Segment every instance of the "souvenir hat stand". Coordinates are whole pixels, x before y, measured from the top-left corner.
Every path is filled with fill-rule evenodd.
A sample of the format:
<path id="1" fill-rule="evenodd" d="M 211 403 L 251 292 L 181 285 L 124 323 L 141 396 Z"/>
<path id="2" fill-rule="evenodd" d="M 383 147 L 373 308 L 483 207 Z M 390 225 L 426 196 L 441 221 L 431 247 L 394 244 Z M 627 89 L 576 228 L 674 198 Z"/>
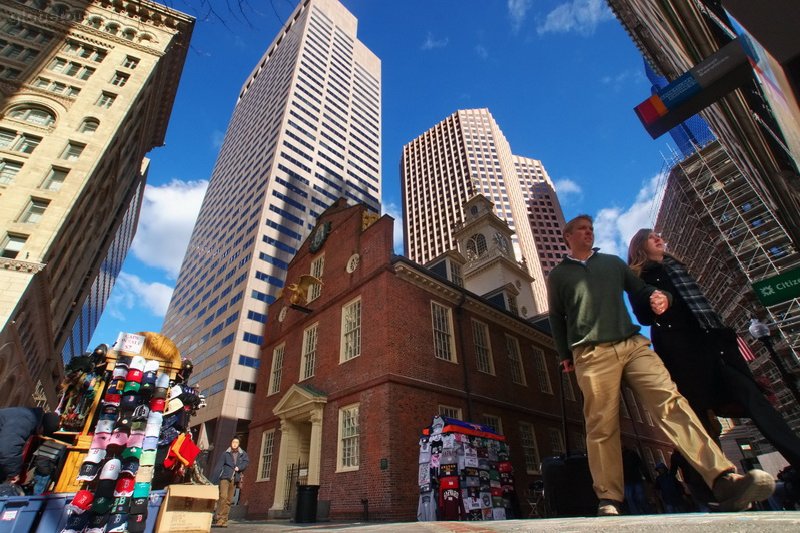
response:
<path id="1" fill-rule="evenodd" d="M 64 532 L 101 532 L 144 531 L 148 510 L 148 504 L 156 461 L 156 452 L 165 409 L 170 400 L 171 386 L 182 367 L 181 355 L 174 343 L 166 337 L 152 332 L 145 332 L 134 335 L 122 334 L 114 349 L 107 350 L 104 372 L 97 372 L 80 397 L 61 400 L 64 405 L 83 405 L 83 427 L 75 436 L 75 444 L 71 447 L 63 470 L 56 485 L 55 492 L 76 492 L 75 496 L 68 506 L 70 515 Z"/>

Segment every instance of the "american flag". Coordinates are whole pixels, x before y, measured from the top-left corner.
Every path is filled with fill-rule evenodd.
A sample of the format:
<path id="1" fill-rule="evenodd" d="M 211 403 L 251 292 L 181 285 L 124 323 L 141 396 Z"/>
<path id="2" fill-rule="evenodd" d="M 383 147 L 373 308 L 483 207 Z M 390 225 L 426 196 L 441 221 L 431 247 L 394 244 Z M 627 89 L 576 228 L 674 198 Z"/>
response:
<path id="1" fill-rule="evenodd" d="M 742 337 L 737 335 L 737 342 L 740 353 L 745 361 L 750 362 L 756 360 L 756 355 L 752 351 L 749 346 Z"/>

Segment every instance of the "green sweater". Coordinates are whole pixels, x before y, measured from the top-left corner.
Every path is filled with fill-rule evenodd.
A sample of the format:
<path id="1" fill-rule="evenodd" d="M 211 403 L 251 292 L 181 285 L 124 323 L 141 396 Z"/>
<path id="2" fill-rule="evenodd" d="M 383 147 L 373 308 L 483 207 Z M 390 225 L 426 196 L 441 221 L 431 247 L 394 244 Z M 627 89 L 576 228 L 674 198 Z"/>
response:
<path id="1" fill-rule="evenodd" d="M 572 349 L 581 345 L 621 341 L 639 332 L 640 327 L 633 324 L 623 300 L 623 290 L 633 299 L 649 301 L 649 296 L 656 289 L 647 285 L 633 273 L 624 261 L 617 256 L 595 252 L 585 263 L 566 257 L 548 276 L 549 318 L 556 347 L 562 360 L 572 359 Z"/>

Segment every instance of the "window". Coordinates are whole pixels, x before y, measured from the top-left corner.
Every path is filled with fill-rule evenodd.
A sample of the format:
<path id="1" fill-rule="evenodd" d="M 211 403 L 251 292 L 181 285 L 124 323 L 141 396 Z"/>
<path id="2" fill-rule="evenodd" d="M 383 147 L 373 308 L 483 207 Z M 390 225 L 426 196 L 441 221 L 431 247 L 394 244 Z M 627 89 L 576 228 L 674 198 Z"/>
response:
<path id="1" fill-rule="evenodd" d="M 41 108 L 22 106 L 23 107 L 18 107 L 10 111 L 9 116 L 12 118 L 40 126 L 51 126 L 55 121 L 54 115 L 50 112 Z"/>
<path id="2" fill-rule="evenodd" d="M 274 448 L 274 443 L 275 429 L 262 432 L 261 451 L 259 462 L 257 481 L 269 480 L 271 471 Z"/>
<path id="3" fill-rule="evenodd" d="M 256 383 L 248 382 L 240 380 L 235 380 L 234 385 L 234 390 L 250 393 L 254 394 L 256 390 Z"/>
<path id="4" fill-rule="evenodd" d="M 51 169 L 48 175 L 45 179 L 40 188 L 53 191 L 57 191 L 60 190 L 63 184 L 68 173 L 68 171 L 63 169 L 51 168 Z"/>
<path id="5" fill-rule="evenodd" d="M 7 234 L 7 235 L 0 245 L 0 257 L 9 258 L 16 258 L 18 254 L 22 249 L 27 239 L 27 236 L 15 234 Z"/>
<path id="6" fill-rule="evenodd" d="M 127 82 L 130 76 L 121 72 L 116 72 L 112 78 L 111 81 L 112 84 L 119 87 L 123 87 Z"/>
<path id="7" fill-rule="evenodd" d="M 34 149 L 38 146 L 42 139 L 38 137 L 26 134 L 19 134 L 11 130 L 0 129 L 0 148 L 4 148 L 24 153 L 32 153 Z"/>
<path id="8" fill-rule="evenodd" d="M 474 259 L 481 256 L 487 252 L 487 244 L 484 235 L 478 233 L 469 238 L 466 243 L 467 251 L 467 259 Z"/>
<path id="9" fill-rule="evenodd" d="M 126 68 L 133 69 L 134 69 L 138 66 L 139 60 L 139 59 L 131 56 L 127 56 L 122 65 Z"/>
<path id="10" fill-rule="evenodd" d="M 501 418 L 496 416 L 487 414 L 483 414 L 481 422 L 484 425 L 489 427 L 493 429 L 495 433 L 503 435 Z"/>
<path id="11" fill-rule="evenodd" d="M 544 351 L 536 347 L 532 347 L 533 362 L 535 367 L 540 389 L 543 393 L 552 394 L 552 390 L 549 373 L 546 364 Z"/>
<path id="12" fill-rule="evenodd" d="M 40 220 L 45 210 L 49 204 L 49 201 L 45 200 L 31 199 L 20 217 L 19 222 L 26 223 L 38 223 Z"/>
<path id="13" fill-rule="evenodd" d="M 240 353 L 239 357 L 238 364 L 246 367 L 258 369 L 260 366 L 260 362 L 258 358 L 242 355 Z"/>
<path id="14" fill-rule="evenodd" d="M 304 331 L 303 340 L 303 350 L 301 360 L 301 375 L 300 380 L 304 380 L 314 376 L 314 372 L 317 344 L 317 323 Z"/>
<path id="15" fill-rule="evenodd" d="M 523 367 L 523 363 L 521 357 L 518 340 L 514 337 L 506 335 L 506 343 L 507 355 L 511 372 L 511 378 L 513 383 L 522 385 L 526 385 Z"/>
<path id="16" fill-rule="evenodd" d="M 489 337 L 488 325 L 473 320 L 472 324 L 473 328 L 473 340 L 475 349 L 476 361 L 477 370 L 490 374 L 494 374 L 494 370 Z"/>
<path id="17" fill-rule="evenodd" d="M 3 159 L 0 159 L 0 185 L 5 185 L 13 183 L 15 176 L 18 174 L 22 167 L 21 163 Z"/>
<path id="18" fill-rule="evenodd" d="M 455 351 L 452 322 L 451 309 L 432 301 L 431 303 L 433 328 L 435 357 L 446 361 L 455 362 Z"/>
<path id="19" fill-rule="evenodd" d="M 444 405 L 438 405 L 438 414 L 441 416 L 455 419 L 462 420 L 462 412 L 461 408 Z"/>
<path id="20" fill-rule="evenodd" d="M 273 353 L 272 364 L 270 374 L 270 381 L 268 391 L 269 395 L 277 393 L 280 391 L 283 362 L 284 358 L 285 344 L 282 344 L 274 348 Z"/>
<path id="21" fill-rule="evenodd" d="M 318 279 L 322 279 L 324 268 L 324 255 L 321 255 L 313 260 L 311 265 L 310 274 Z M 314 283 L 309 288 L 307 301 L 310 302 L 320 297 L 322 285 L 318 283 Z"/>
<path id="22" fill-rule="evenodd" d="M 344 306 L 342 310 L 342 334 L 340 359 L 342 362 L 350 360 L 360 355 L 361 351 L 361 300 L 359 299 Z"/>
<path id="23" fill-rule="evenodd" d="M 69 142 L 59 158 L 69 161 L 74 161 L 78 160 L 86 145 L 70 142 Z"/>
<path id="24" fill-rule="evenodd" d="M 525 462 L 526 472 L 529 474 L 536 474 L 540 473 L 540 459 L 533 425 L 524 422 L 519 424 L 521 445 Z"/>
<path id="25" fill-rule="evenodd" d="M 343 408 L 339 410 L 339 429 L 337 471 L 345 471 L 358 469 L 359 463 L 359 407 L 357 404 Z"/>
<path id="26" fill-rule="evenodd" d="M 463 287 L 463 278 L 461 272 L 461 266 L 457 263 L 449 261 L 448 263 L 450 268 L 450 280 L 458 286 Z"/>
<path id="27" fill-rule="evenodd" d="M 92 118 L 88 118 L 83 120 L 78 130 L 79 132 L 88 134 L 93 133 L 99 128 L 99 121 Z"/>
<path id="28" fill-rule="evenodd" d="M 116 95 L 111 93 L 103 92 L 96 102 L 95 105 L 99 107 L 106 108 L 110 108 L 114 102 Z"/>
<path id="29" fill-rule="evenodd" d="M 574 391 L 571 380 L 568 373 L 559 372 L 561 377 L 562 385 L 562 389 L 564 393 L 566 399 L 571 401 L 575 401 L 576 399 Z"/>
<path id="30" fill-rule="evenodd" d="M 552 455 L 559 455 L 566 452 L 565 448 L 562 433 L 560 429 L 554 428 L 549 428 L 548 431 Z"/>

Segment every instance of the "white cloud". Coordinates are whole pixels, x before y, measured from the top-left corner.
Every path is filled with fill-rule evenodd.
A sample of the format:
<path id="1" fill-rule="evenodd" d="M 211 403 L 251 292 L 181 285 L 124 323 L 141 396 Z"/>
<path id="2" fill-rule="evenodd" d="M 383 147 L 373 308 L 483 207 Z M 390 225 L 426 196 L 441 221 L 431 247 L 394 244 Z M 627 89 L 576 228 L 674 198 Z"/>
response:
<path id="1" fill-rule="evenodd" d="M 603 208 L 597 214 L 594 221 L 595 235 L 595 245 L 601 248 L 605 252 L 619 255 L 625 259 L 627 258 L 627 248 L 630 240 L 637 230 L 644 227 L 653 227 L 663 195 L 666 179 L 665 174 L 657 174 L 644 184 L 639 192 L 633 204 L 626 209 L 615 207 Z"/>
<path id="2" fill-rule="evenodd" d="M 474 49 L 477 55 L 482 59 L 487 59 L 489 54 L 488 49 L 483 45 L 478 44 L 480 45 L 476 45 Z"/>
<path id="3" fill-rule="evenodd" d="M 211 142 L 212 146 L 217 150 L 221 148 L 223 144 L 225 136 L 225 131 L 215 130 L 212 133 Z"/>
<path id="4" fill-rule="evenodd" d="M 614 19 L 614 15 L 603 0 L 574 0 L 564 3 L 556 7 L 546 16 L 545 21 L 538 26 L 537 31 L 540 35 L 547 33 L 562 33 L 575 32 L 584 36 L 592 35 L 597 27 L 601 22 Z"/>
<path id="5" fill-rule="evenodd" d="M 165 316 L 174 289 L 160 282 L 147 282 L 135 275 L 121 271 L 117 279 L 106 309 L 112 317 L 122 321 L 126 320 L 125 312 L 137 309 L 145 309 L 157 317 Z"/>
<path id="6" fill-rule="evenodd" d="M 532 0 L 507 0 L 507 6 L 510 18 L 511 18 L 512 29 L 515 33 L 520 29 L 532 4 Z"/>
<path id="7" fill-rule="evenodd" d="M 421 46 L 421 50 L 427 50 L 444 47 L 448 45 L 449 41 L 447 37 L 440 39 L 435 38 L 432 32 L 428 32 L 426 39 Z"/>
<path id="8" fill-rule="evenodd" d="M 571 179 L 565 178 L 564 179 L 558 180 L 554 182 L 554 186 L 559 199 L 562 200 L 568 196 L 582 196 L 583 191 L 580 185 Z"/>
<path id="9" fill-rule="evenodd" d="M 174 180 L 164 185 L 146 187 L 136 235 L 130 248 L 135 256 L 145 264 L 164 270 L 170 278 L 176 279 L 208 184 L 205 180 L 185 182 L 178 180 Z"/>
<path id="10" fill-rule="evenodd" d="M 631 70 L 626 70 L 615 75 L 606 75 L 600 78 L 601 84 L 609 86 L 616 92 L 617 92 L 634 83 L 641 83 L 645 81 L 645 77 L 642 73 Z"/>
<path id="11" fill-rule="evenodd" d="M 394 253 L 402 256 L 404 247 L 404 224 L 401 207 L 391 202 L 388 203 L 383 203 L 382 206 L 383 214 L 388 214 L 394 218 L 393 236 L 394 246 Z"/>

